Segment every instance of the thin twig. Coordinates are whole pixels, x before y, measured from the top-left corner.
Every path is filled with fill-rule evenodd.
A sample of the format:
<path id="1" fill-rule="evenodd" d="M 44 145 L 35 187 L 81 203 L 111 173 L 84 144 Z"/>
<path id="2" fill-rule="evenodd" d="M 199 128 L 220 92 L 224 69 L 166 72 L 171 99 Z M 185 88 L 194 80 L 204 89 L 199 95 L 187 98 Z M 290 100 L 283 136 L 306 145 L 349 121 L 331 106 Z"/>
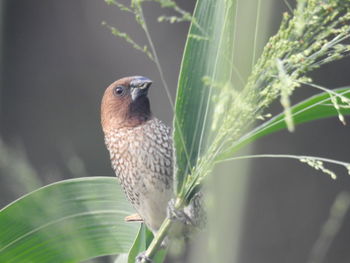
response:
<path id="1" fill-rule="evenodd" d="M 253 51 L 251 67 L 253 69 L 256 59 L 257 40 L 258 36 L 258 26 L 260 18 L 261 0 L 258 0 L 257 13 L 256 21 L 255 26 L 254 40 L 253 45 Z"/>
<path id="2" fill-rule="evenodd" d="M 143 22 L 142 27 L 145 32 L 147 40 L 148 40 L 154 60 L 152 61 L 154 61 L 159 72 L 162 83 L 164 87 L 170 104 L 174 115 L 174 120 L 176 124 L 177 127 L 181 127 L 180 126 L 179 122 L 175 113 L 175 106 L 171 96 L 169 88 L 164 76 L 164 75 L 154 44 L 151 36 L 148 29 L 141 4 L 139 8 L 140 16 Z M 184 151 L 188 168 L 191 173 L 192 167 L 190 164 L 190 156 L 187 150 L 183 134 L 181 130 L 182 129 L 178 129 L 180 139 L 183 146 Z"/>
<path id="3" fill-rule="evenodd" d="M 165 79 L 164 75 L 158 56 L 152 39 L 149 32 L 144 16 L 142 7 L 140 5 L 140 16 L 144 23 L 142 26 L 144 30 L 152 52 L 153 53 L 154 61 L 159 72 L 161 80 L 166 92 L 167 96 L 173 110 L 174 110 L 174 103 L 172 98 L 170 92 L 168 85 Z"/>
<path id="4" fill-rule="evenodd" d="M 302 159 L 313 159 L 318 160 L 329 163 L 336 164 L 341 166 L 348 167 L 349 165 L 349 163 L 344 162 L 336 160 L 321 157 L 311 156 L 299 155 L 279 154 L 258 154 L 256 155 L 247 155 L 235 157 L 230 158 L 223 160 L 224 162 L 231 161 L 242 160 L 246 159 L 261 158 L 285 158 L 301 160 Z"/>

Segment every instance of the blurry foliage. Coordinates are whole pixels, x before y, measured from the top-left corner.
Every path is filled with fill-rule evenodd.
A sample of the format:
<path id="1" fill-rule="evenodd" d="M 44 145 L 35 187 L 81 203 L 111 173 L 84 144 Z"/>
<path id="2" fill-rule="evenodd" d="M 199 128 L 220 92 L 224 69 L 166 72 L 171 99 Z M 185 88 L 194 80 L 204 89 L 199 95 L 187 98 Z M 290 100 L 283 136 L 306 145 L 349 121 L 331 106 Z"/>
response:
<path id="1" fill-rule="evenodd" d="M 42 184 L 39 179 L 36 172 L 26 157 L 23 149 L 19 147 L 12 147 L 5 144 L 0 138 L 0 173 L 6 176 L 7 180 L 12 183 L 8 185 L 14 188 L 11 192 L 21 195 L 25 193 L 30 192 L 42 186 Z"/>

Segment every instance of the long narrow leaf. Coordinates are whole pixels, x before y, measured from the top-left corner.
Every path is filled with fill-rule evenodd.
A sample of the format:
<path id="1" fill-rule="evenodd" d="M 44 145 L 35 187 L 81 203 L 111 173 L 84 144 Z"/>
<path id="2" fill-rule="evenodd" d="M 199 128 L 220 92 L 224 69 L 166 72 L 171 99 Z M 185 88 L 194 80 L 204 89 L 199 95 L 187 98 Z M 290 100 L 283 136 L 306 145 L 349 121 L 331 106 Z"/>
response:
<path id="1" fill-rule="evenodd" d="M 91 178 L 82 178 L 64 181 L 48 185 L 25 196 L 7 206 L 0 211 L 0 262 L 80 262 L 87 259 L 103 255 L 126 253 L 130 248 L 137 233 L 138 225 L 124 222 L 124 217 L 133 212 L 132 208 L 125 198 L 116 178 L 108 177 L 95 177 Z"/>
<path id="2" fill-rule="evenodd" d="M 320 119 L 337 116 L 338 112 L 337 111 L 332 104 L 330 96 L 327 92 L 324 92 L 307 99 L 292 107 L 291 109 L 293 120 L 296 125 Z M 284 120 L 285 115 L 282 113 L 267 121 L 256 128 L 251 132 L 248 133 L 235 143 L 229 151 L 221 155 L 219 159 L 223 159 L 231 157 L 237 150 L 246 145 L 262 137 L 267 135 L 287 128 L 286 122 Z M 348 87 L 334 89 L 333 91 L 346 97 L 350 99 L 350 88 Z M 350 108 L 342 108 L 340 110 L 343 115 L 350 115 Z"/>
<path id="3" fill-rule="evenodd" d="M 232 66 L 233 46 L 233 34 L 235 10 L 235 0 L 222 1 L 212 0 L 198 1 L 193 15 L 197 23 L 192 23 L 190 28 L 184 53 L 179 79 L 177 96 L 176 101 L 176 115 L 174 123 L 174 140 L 176 152 L 177 168 L 177 192 L 180 189 L 186 175 L 190 173 L 191 168 L 195 166 L 198 159 L 206 150 L 206 146 L 210 144 L 210 131 L 213 109 L 214 104 L 212 98 L 216 91 L 211 84 L 204 84 L 203 79 L 205 77 L 209 78 L 211 82 L 224 83 L 230 82 Z"/>

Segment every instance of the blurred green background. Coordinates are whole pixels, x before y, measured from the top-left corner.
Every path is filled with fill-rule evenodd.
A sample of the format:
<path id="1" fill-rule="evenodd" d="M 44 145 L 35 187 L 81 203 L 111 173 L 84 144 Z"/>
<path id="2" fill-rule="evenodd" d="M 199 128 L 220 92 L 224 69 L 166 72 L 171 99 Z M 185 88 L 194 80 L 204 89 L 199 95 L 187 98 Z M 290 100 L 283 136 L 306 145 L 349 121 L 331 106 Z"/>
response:
<path id="1" fill-rule="evenodd" d="M 136 51 L 122 40 L 116 38 L 100 23 L 104 20 L 130 35 L 139 43 L 147 43 L 144 35 L 132 16 L 100 1 L 88 0 L 26 0 L 0 0 L 0 51 L 0 135 L 3 142 L 0 146 L 0 203 L 1 207 L 39 186 L 65 179 L 84 176 L 113 176 L 99 121 L 99 107 L 104 88 L 116 79 L 129 75 L 145 75 L 154 81 L 150 96 L 152 108 L 155 115 L 170 125 L 172 121 L 172 111 L 154 65 L 141 53 Z M 249 181 L 239 262 L 248 263 L 306 262 L 312 247 L 316 241 L 336 196 L 341 190 L 350 191 L 350 176 L 342 169 L 334 168 L 339 178 L 334 182 L 329 177 L 293 160 L 266 159 L 251 161 L 251 175 Z M 283 132 L 264 138 L 255 145 L 254 153 L 285 153 L 321 156 L 350 162 L 350 126 L 344 126 L 335 118 L 298 126 L 294 133 Z M 169 12 L 152 3 L 145 5 L 145 15 L 174 98 L 177 79 L 188 26 L 184 23 L 171 25 L 157 22 L 157 16 Z M 350 59 L 327 65 L 311 75 L 316 83 L 330 88 L 350 85 Z M 350 214 L 348 210 L 345 220 L 324 261 L 341 263 L 350 262 Z M 261 17 L 269 20 L 271 36 L 278 28 L 283 13 L 288 8 L 282 0 L 269 0 L 273 9 L 270 17 Z M 308 87 L 297 90 L 292 98 L 293 104 L 315 93 L 314 89 Z M 185 10 L 193 11 L 195 0 L 176 0 Z M 271 112 L 280 112 L 282 108 L 277 101 L 272 108 Z"/>

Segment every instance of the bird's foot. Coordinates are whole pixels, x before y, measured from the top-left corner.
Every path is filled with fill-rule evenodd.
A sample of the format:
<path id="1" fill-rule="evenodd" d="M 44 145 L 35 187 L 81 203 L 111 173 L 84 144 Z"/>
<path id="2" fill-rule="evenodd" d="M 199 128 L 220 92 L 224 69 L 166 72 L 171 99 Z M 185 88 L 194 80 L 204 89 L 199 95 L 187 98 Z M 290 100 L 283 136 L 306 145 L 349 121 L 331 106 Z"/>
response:
<path id="1" fill-rule="evenodd" d="M 132 214 L 128 216 L 127 216 L 124 218 L 125 222 L 143 222 L 143 220 L 139 214 L 135 213 L 136 214 Z"/>
<path id="2" fill-rule="evenodd" d="M 192 225 L 193 223 L 190 217 L 185 213 L 184 209 L 176 209 L 175 206 L 175 199 L 171 199 L 168 204 L 167 211 L 167 216 L 170 220 L 177 221 L 178 221 L 186 225 Z"/>
<path id="3" fill-rule="evenodd" d="M 146 255 L 146 251 L 139 253 L 137 257 L 136 258 L 136 263 L 153 263 L 152 259 L 147 256 Z"/>

